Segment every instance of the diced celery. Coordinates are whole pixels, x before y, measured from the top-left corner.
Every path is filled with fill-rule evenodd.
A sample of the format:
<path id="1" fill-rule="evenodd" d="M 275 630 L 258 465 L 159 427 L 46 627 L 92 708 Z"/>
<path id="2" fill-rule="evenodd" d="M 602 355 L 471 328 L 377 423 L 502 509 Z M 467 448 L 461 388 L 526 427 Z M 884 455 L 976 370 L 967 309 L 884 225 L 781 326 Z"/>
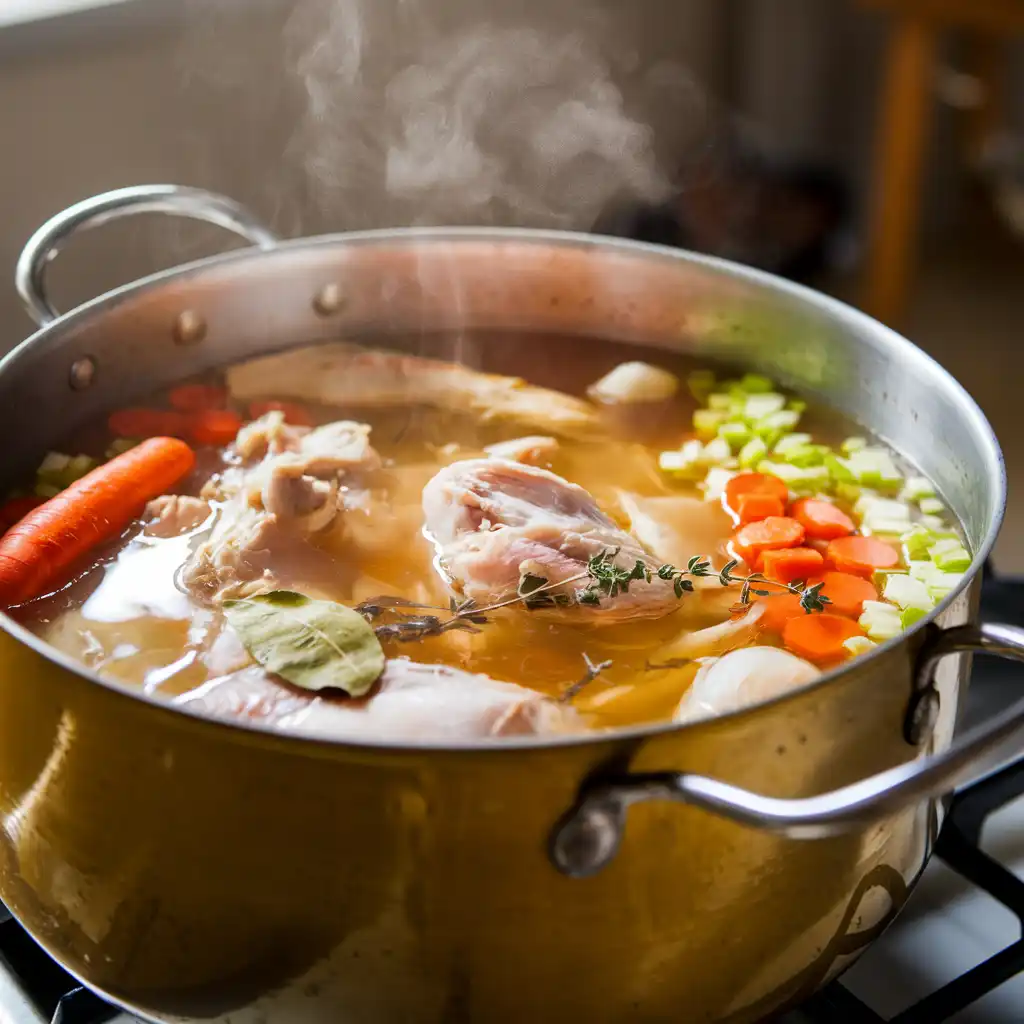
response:
<path id="1" fill-rule="evenodd" d="M 781 456 L 785 462 L 799 467 L 818 466 L 823 466 L 825 457 L 830 452 L 826 446 L 812 444 L 808 444 L 785 450 Z"/>
<path id="2" fill-rule="evenodd" d="M 800 414 L 793 410 L 782 409 L 767 416 L 758 422 L 757 428 L 765 428 L 771 430 L 777 430 L 781 432 L 790 432 L 799 424 Z"/>
<path id="3" fill-rule="evenodd" d="M 801 414 L 807 409 L 807 403 L 804 399 L 790 399 L 787 403 L 786 408 L 791 411 Z"/>
<path id="4" fill-rule="evenodd" d="M 732 449 L 737 450 L 743 446 L 751 437 L 751 431 L 748 425 L 742 422 L 728 422 L 722 424 L 718 429 L 718 437 L 724 440 Z"/>
<path id="5" fill-rule="evenodd" d="M 772 392 L 758 394 L 752 394 L 746 400 L 743 414 L 745 419 L 751 422 L 756 423 L 768 417 L 784 410 L 786 400 L 783 395 Z"/>
<path id="6" fill-rule="evenodd" d="M 824 457 L 824 463 L 827 468 L 832 479 L 837 482 L 848 483 L 856 483 L 857 479 L 847 460 L 830 453 Z"/>
<path id="7" fill-rule="evenodd" d="M 68 468 L 68 473 L 71 478 L 69 482 L 73 482 L 81 478 L 86 475 L 98 466 L 98 462 L 89 456 L 80 454 L 73 458 Z"/>
<path id="8" fill-rule="evenodd" d="M 919 500 L 919 508 L 923 514 L 935 516 L 939 516 L 945 511 L 945 507 L 942 501 L 936 498 L 924 498 Z"/>
<path id="9" fill-rule="evenodd" d="M 115 438 L 108 447 L 103 456 L 109 460 L 135 447 L 142 442 L 140 439 L 130 438 Z"/>
<path id="10" fill-rule="evenodd" d="M 705 501 L 718 501 L 724 493 L 728 481 L 734 477 L 735 473 L 720 467 L 714 467 L 708 472 L 703 484 Z"/>
<path id="11" fill-rule="evenodd" d="M 841 481 L 833 485 L 833 489 L 835 496 L 845 501 L 852 503 L 856 501 L 862 494 L 862 490 L 857 484 L 845 481 Z"/>
<path id="12" fill-rule="evenodd" d="M 930 547 L 937 541 L 933 531 L 919 524 L 915 525 L 900 537 L 907 561 L 911 562 L 927 558 Z"/>
<path id="13" fill-rule="evenodd" d="M 774 450 L 775 454 L 779 455 L 783 454 L 792 448 L 798 448 L 804 445 L 811 444 L 813 440 L 812 435 L 805 433 L 793 433 L 784 437 L 779 441 Z"/>
<path id="14" fill-rule="evenodd" d="M 902 627 L 904 630 L 908 629 L 918 621 L 926 617 L 930 613 L 927 610 L 916 607 L 908 607 L 901 610 L 900 618 Z"/>
<path id="15" fill-rule="evenodd" d="M 855 436 L 846 439 L 841 444 L 840 449 L 844 454 L 848 455 L 867 447 L 867 441 L 864 437 Z"/>
<path id="16" fill-rule="evenodd" d="M 699 437 L 708 440 L 716 436 L 718 429 L 727 417 L 726 413 L 718 410 L 710 409 L 698 409 L 693 414 L 693 426 Z"/>
<path id="17" fill-rule="evenodd" d="M 829 481 L 827 472 L 822 466 L 814 467 L 799 467 L 780 462 L 764 460 L 758 466 L 759 472 L 773 475 L 784 481 L 792 490 L 802 493 L 813 493 L 827 488 Z"/>
<path id="18" fill-rule="evenodd" d="M 698 370 L 690 373 L 686 379 L 688 388 L 693 397 L 699 401 L 705 402 L 717 383 L 714 373 L 708 370 Z"/>
<path id="19" fill-rule="evenodd" d="M 852 636 L 843 642 L 843 646 L 851 655 L 855 656 L 867 653 L 878 646 L 875 642 L 867 637 L 859 636 Z"/>
<path id="20" fill-rule="evenodd" d="M 51 451 L 44 457 L 35 474 L 45 481 L 57 482 L 61 479 L 68 469 L 72 462 L 71 456 L 61 453 Z"/>
<path id="21" fill-rule="evenodd" d="M 904 500 L 911 501 L 919 501 L 923 499 L 936 497 L 933 485 L 927 478 L 918 476 L 907 478 L 901 496 Z"/>
<path id="22" fill-rule="evenodd" d="M 922 526 L 935 532 L 942 531 L 947 528 L 947 524 L 944 519 L 940 516 L 930 514 L 926 514 L 921 517 L 920 522 Z"/>
<path id="23" fill-rule="evenodd" d="M 930 595 L 937 604 L 945 599 L 962 581 L 965 573 L 939 571 L 936 566 L 934 575 L 926 581 Z"/>
<path id="24" fill-rule="evenodd" d="M 727 411 L 731 409 L 733 405 L 733 399 L 730 395 L 722 393 L 711 393 L 707 399 L 707 405 L 709 409 L 719 411 Z"/>
<path id="25" fill-rule="evenodd" d="M 867 486 L 890 491 L 902 484 L 903 478 L 892 459 L 891 455 L 885 449 L 868 447 L 851 452 L 846 464 L 860 483 Z"/>
<path id="26" fill-rule="evenodd" d="M 706 465 L 713 465 L 721 463 L 730 458 L 732 451 L 728 440 L 720 436 L 709 442 L 704 448 L 701 459 Z"/>
<path id="27" fill-rule="evenodd" d="M 872 640 L 882 642 L 899 635 L 902 630 L 902 625 L 900 609 L 892 605 L 876 601 L 864 601 L 862 613 L 858 622 Z"/>
<path id="28" fill-rule="evenodd" d="M 928 584 L 935 577 L 941 573 L 935 564 L 930 560 L 908 560 L 908 571 L 909 575 Z"/>
<path id="29" fill-rule="evenodd" d="M 46 499 L 52 498 L 61 492 L 62 488 L 41 480 L 34 485 L 33 493 L 38 497 Z"/>
<path id="30" fill-rule="evenodd" d="M 758 374 L 749 373 L 744 375 L 739 383 L 743 390 L 749 394 L 768 393 L 774 391 L 774 385 L 772 381 L 766 377 Z"/>
<path id="31" fill-rule="evenodd" d="M 872 533 L 884 533 L 902 536 L 910 527 L 911 515 L 909 506 L 900 501 L 875 497 L 861 497 L 855 506 L 855 512 L 861 516 L 863 528 Z"/>
<path id="32" fill-rule="evenodd" d="M 918 608 L 928 612 L 934 607 L 934 602 L 929 593 L 926 584 L 908 574 L 892 574 L 885 582 L 883 596 L 886 600 L 896 604 L 901 608 Z"/>
<path id="33" fill-rule="evenodd" d="M 755 468 L 766 456 L 768 452 L 767 446 L 762 439 L 755 437 L 748 441 L 741 449 L 739 453 L 739 465 L 744 468 Z"/>
<path id="34" fill-rule="evenodd" d="M 684 443 L 678 451 L 664 451 L 659 454 L 659 468 L 664 472 L 674 475 L 697 479 L 703 476 L 706 465 L 704 461 L 704 447 L 699 440 L 694 439 Z"/>
<path id="35" fill-rule="evenodd" d="M 958 540 L 950 539 L 937 540 L 931 547 L 928 553 L 938 569 L 944 572 L 964 572 L 969 568 L 972 560 L 971 555 Z"/>

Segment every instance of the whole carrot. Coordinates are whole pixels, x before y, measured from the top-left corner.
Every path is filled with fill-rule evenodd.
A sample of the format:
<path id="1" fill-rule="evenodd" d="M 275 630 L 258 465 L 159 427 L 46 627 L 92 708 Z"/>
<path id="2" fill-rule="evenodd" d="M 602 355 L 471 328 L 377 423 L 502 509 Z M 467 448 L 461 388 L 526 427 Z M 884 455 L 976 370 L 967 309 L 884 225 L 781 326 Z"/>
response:
<path id="1" fill-rule="evenodd" d="M 97 546 L 119 535 L 142 510 L 148 501 L 166 492 L 192 469 L 196 461 L 192 449 L 182 440 L 155 436 L 97 468 L 30 513 L 0 539 L 0 605 L 7 608 L 43 594 L 49 586 L 60 581 L 71 564 Z"/>

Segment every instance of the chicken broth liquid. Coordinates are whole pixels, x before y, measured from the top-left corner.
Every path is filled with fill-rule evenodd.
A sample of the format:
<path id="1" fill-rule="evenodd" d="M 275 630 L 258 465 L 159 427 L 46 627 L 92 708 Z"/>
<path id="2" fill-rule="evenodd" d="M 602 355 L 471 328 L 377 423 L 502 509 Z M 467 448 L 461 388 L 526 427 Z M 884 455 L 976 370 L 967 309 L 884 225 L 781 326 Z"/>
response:
<path id="1" fill-rule="evenodd" d="M 929 544 L 953 551 L 950 521 L 928 488 L 904 466 L 860 454 L 880 450 L 858 439 L 833 413 L 780 403 L 768 381 L 684 384 L 695 368 L 669 354 L 597 341 L 492 335 L 425 340 L 412 361 L 394 353 L 326 347 L 265 360 L 120 412 L 97 428 L 97 442 L 86 454 L 111 456 L 146 433 L 189 437 L 197 456 L 194 470 L 172 490 L 183 500 L 158 499 L 123 535 L 89 554 L 57 588 L 14 609 L 15 616 L 50 643 L 104 675 L 215 714 L 298 722 L 311 704 L 334 711 L 381 711 L 378 733 L 432 736 L 574 731 L 709 714 L 773 695 L 886 639 L 867 611 L 899 630 L 913 622 L 912 602 L 936 601 L 961 562 L 929 558 Z M 362 610 L 375 629 L 414 614 L 388 603 L 398 597 L 443 622 L 461 607 L 483 609 L 485 621 L 427 634 L 377 629 L 388 669 L 366 696 L 298 685 L 281 676 L 229 621 L 231 603 L 282 590 Z M 483 677 L 507 685 L 477 717 L 442 701 L 418 722 L 398 699 L 458 684 L 470 699 L 487 690 Z M 646 569 L 617 594 L 586 573 L 589 559 L 604 552 L 613 564 Z M 719 493 L 731 480 L 762 485 L 766 477 L 784 499 L 742 503 Z M 763 652 L 751 670 L 716 681 L 713 670 L 743 647 Z M 561 604 L 532 609 L 514 599 L 521 581 L 535 580 Z M 524 694 L 549 698 L 555 717 L 516 718 Z M 834 633 L 802 635 L 785 627 L 797 616 L 823 616 Z M 863 538 L 894 552 L 873 565 L 870 545 L 835 554 L 831 544 Z M 806 522 L 795 541 L 757 535 L 776 523 Z M 43 466 L 33 488 L 42 496 L 64 484 Z M 466 366 L 450 379 L 438 357 L 455 352 Z M 835 586 L 836 603 L 803 600 L 816 579 L 822 596 Z M 684 573 L 693 555 L 710 562 L 707 576 Z M 732 560 L 737 581 L 722 587 L 716 573 Z M 931 565 L 934 583 L 912 575 L 914 562 Z M 835 524 L 819 508 L 799 504 L 801 496 L 836 510 Z M 906 577 L 904 589 L 888 587 L 881 572 Z M 430 678 L 410 663 L 455 670 Z M 506 376 L 519 373 L 530 386 L 509 388 Z M 364 728 L 339 718 L 338 736 Z M 757 570 L 776 582 L 741 582 Z M 663 564 L 684 575 L 658 579 Z"/>

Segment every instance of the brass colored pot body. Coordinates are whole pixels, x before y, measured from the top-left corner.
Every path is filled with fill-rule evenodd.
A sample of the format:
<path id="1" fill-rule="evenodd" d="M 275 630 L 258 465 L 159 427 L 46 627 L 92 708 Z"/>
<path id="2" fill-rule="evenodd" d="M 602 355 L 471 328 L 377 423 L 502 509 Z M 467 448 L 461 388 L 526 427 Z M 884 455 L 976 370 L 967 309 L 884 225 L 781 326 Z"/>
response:
<path id="1" fill-rule="evenodd" d="M 551 866 L 549 836 L 587 778 L 607 768 L 698 772 L 770 796 L 799 797 L 827 791 L 950 745 L 966 676 L 966 657 L 947 658 L 938 670 L 939 720 L 916 747 L 904 738 L 922 629 L 787 699 L 703 724 L 596 735 L 577 742 L 526 742 L 457 749 L 317 743 L 196 719 L 75 668 L 7 621 L 0 641 L 0 897 L 45 948 L 83 980 L 146 1018 L 314 1024 L 592 1021 L 754 1021 L 810 993 L 865 948 L 902 904 L 929 855 L 942 807 L 929 801 L 837 838 L 801 841 L 767 835 L 689 807 L 653 802 L 632 809 L 622 846 L 611 866 L 589 878 L 568 878 Z M 840 304 L 741 268 L 655 248 L 540 232 L 381 232 L 288 243 L 271 252 L 243 252 L 181 268 L 101 298 L 47 326 L 0 365 L 0 419 L 12 479 L 86 420 L 198 371 L 289 345 L 341 337 L 395 337 L 462 326 L 610 337 L 681 349 L 758 369 L 827 400 L 892 441 L 934 479 L 983 555 L 1003 506 L 998 450 L 973 404 L 947 375 L 904 340 Z M 976 578 L 939 612 L 943 626 L 969 620 L 978 586 Z M 80 360 L 92 360 L 91 379 L 83 387 Z"/>

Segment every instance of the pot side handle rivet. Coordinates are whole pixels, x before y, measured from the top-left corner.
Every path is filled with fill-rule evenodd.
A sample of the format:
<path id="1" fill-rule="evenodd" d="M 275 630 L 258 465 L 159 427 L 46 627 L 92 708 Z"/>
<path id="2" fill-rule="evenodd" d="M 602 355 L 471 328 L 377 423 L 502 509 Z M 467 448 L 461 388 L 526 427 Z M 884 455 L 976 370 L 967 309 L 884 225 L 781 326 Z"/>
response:
<path id="1" fill-rule="evenodd" d="M 933 732 L 938 720 L 941 702 L 938 692 L 931 686 L 914 695 L 907 713 L 904 729 L 905 741 L 914 746 L 918 746 L 926 742 Z"/>
<path id="2" fill-rule="evenodd" d="M 192 310 L 185 310 L 177 316 L 173 330 L 173 337 L 175 344 L 186 346 L 200 343 L 206 337 L 207 325 L 203 317 Z"/>
<path id="3" fill-rule="evenodd" d="M 89 388 L 95 379 L 96 369 L 95 360 L 90 356 L 84 356 L 74 361 L 70 366 L 68 379 L 70 387 L 74 390 L 81 391 Z"/>
<path id="4" fill-rule="evenodd" d="M 613 860 L 619 849 L 625 821 L 624 809 L 617 801 L 584 799 L 562 819 L 552 834 L 549 851 L 551 860 L 558 871 L 570 877 L 581 878 L 595 874 Z"/>
<path id="5" fill-rule="evenodd" d="M 329 283 L 319 290 L 313 300 L 313 309 L 318 315 L 326 317 L 335 314 L 342 308 L 344 301 L 340 288 L 337 284 Z"/>

